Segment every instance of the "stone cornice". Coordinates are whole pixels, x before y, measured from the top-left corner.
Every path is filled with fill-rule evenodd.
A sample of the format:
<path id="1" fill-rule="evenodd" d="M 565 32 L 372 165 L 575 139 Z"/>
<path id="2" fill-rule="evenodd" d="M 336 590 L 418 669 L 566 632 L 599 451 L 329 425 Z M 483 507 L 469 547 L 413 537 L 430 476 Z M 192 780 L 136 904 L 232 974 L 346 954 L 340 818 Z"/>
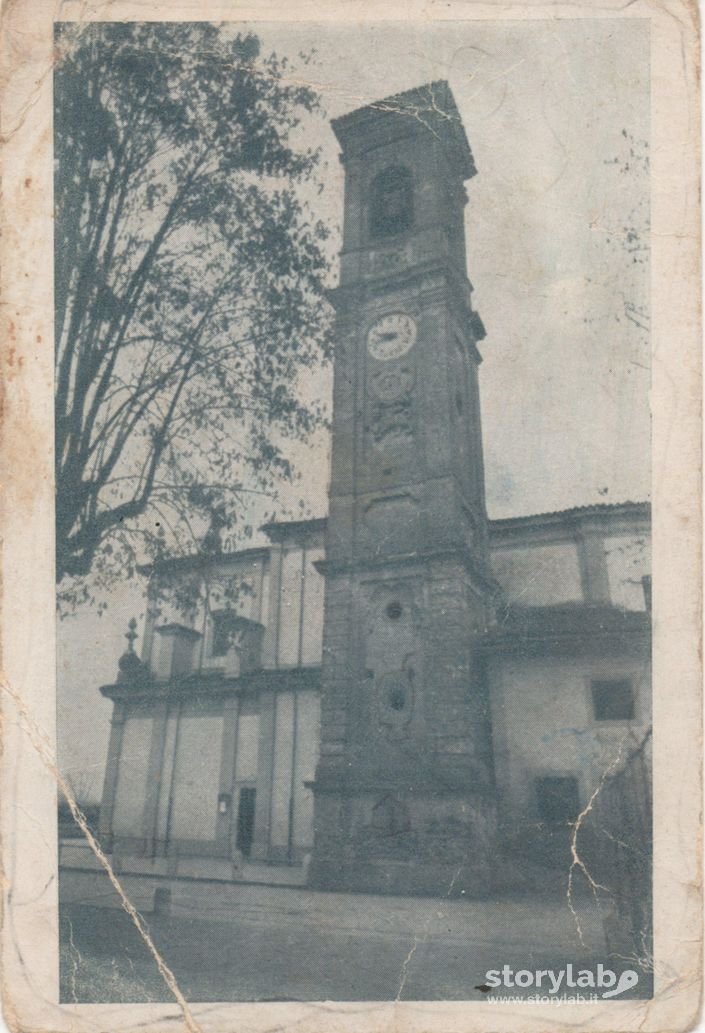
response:
<path id="1" fill-rule="evenodd" d="M 150 678 L 132 683 L 121 682 L 101 686 L 100 691 L 103 696 L 119 703 L 152 703 L 158 701 L 182 702 L 197 699 L 221 698 L 227 696 L 241 696 L 256 695 L 263 691 L 284 692 L 320 689 L 321 666 L 303 667 L 271 669 L 265 668 L 237 677 L 227 676 L 219 672 L 202 671 L 164 681 L 160 681 Z"/>
<path id="2" fill-rule="evenodd" d="M 474 581 L 478 582 L 481 588 L 491 596 L 496 596 L 500 591 L 499 586 L 492 576 L 489 568 L 479 563 L 469 549 L 460 549 L 454 546 L 437 549 L 417 550 L 412 552 L 387 555 L 378 558 L 360 559 L 344 563 L 337 563 L 327 560 L 319 560 L 313 565 L 325 577 L 413 566 L 420 566 L 432 561 L 447 559 L 456 559 L 462 562 Z"/>
<path id="3" fill-rule="evenodd" d="M 346 159 L 358 157 L 379 145 L 388 145 L 390 138 L 414 135 L 429 136 L 440 142 L 464 179 L 468 179 L 476 174 L 475 163 L 455 100 L 447 82 L 442 80 L 425 84 L 357 109 L 333 120 L 331 124 Z"/>

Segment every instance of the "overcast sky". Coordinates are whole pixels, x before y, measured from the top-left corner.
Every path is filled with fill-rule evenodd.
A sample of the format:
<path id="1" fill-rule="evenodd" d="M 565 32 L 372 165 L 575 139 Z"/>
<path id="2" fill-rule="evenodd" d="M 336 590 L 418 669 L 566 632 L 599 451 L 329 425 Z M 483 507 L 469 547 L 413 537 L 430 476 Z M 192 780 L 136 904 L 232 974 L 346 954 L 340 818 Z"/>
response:
<path id="1" fill-rule="evenodd" d="M 315 42 L 316 57 L 305 73 L 320 90 L 330 117 L 434 78 L 450 81 L 479 171 L 468 184 L 470 202 L 466 210 L 468 274 L 475 289 L 474 300 L 487 329 L 481 373 L 488 507 L 494 517 L 562 508 L 602 500 L 643 499 L 649 495 L 649 337 L 636 323 L 648 326 L 648 265 L 634 262 L 635 253 L 622 247 L 625 228 L 646 229 L 648 179 L 642 162 L 647 153 L 649 110 L 648 28 L 644 23 L 586 20 L 561 22 L 471 23 L 429 27 L 389 25 L 316 31 L 305 26 L 283 32 L 268 25 L 258 29 L 265 46 L 291 55 Z M 334 227 L 341 222 L 343 173 L 333 132 L 324 123 L 316 136 L 327 160 L 326 189 L 318 208 Z M 325 464 L 320 464 L 318 481 L 309 487 L 316 511 L 325 512 Z M 321 391 L 329 390 L 328 377 L 321 377 Z"/>
<path id="2" fill-rule="evenodd" d="M 491 518 L 546 511 L 596 502 L 647 499 L 650 487 L 649 416 L 648 264 L 642 261 L 647 243 L 649 106 L 648 25 L 643 21 L 591 20 L 487 22 L 363 26 L 253 25 L 265 48 L 292 58 L 292 72 L 319 89 L 328 118 L 433 79 L 450 81 L 479 172 L 467 185 L 470 201 L 466 211 L 468 274 L 474 288 L 474 303 L 488 331 L 482 350 L 481 385 L 488 509 Z M 97 685 L 113 680 L 127 618 L 142 611 L 141 585 L 117 590 L 110 611 L 99 620 L 90 612 L 59 624 L 60 755 L 65 769 L 93 771 L 93 795 L 99 795 L 111 706 L 98 698 Z M 308 128 L 310 142 L 323 148 L 325 190 L 315 201 L 318 215 L 338 231 L 342 215 L 342 176 L 337 143 L 325 118 Z M 312 515 L 325 514 L 328 471 L 327 439 L 320 435 L 313 448 L 297 450 L 303 478 L 300 490 Z M 330 393 L 330 369 L 318 375 L 311 387 L 326 398 Z M 296 60 L 298 52 L 316 51 L 308 66 Z M 299 489 L 287 497 L 292 505 L 298 500 Z"/>

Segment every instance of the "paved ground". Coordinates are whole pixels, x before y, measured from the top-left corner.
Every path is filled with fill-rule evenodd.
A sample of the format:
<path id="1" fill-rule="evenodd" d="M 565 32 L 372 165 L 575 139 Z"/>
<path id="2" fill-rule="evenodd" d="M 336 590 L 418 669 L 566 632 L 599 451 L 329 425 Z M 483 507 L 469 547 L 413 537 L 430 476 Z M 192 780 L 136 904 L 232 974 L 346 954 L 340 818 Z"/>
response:
<path id="1" fill-rule="evenodd" d="M 282 887 L 186 883 L 172 884 L 172 903 L 166 912 L 144 914 L 152 937 L 190 1001 L 337 1000 L 479 1000 L 486 971 L 507 964 L 515 969 L 562 968 L 570 961 L 576 969 L 608 961 L 600 913 L 588 897 L 577 905 L 584 943 L 565 899 L 559 895 L 545 899 L 509 898 L 481 901 L 329 894 Z M 64 883 L 64 898 L 73 898 L 62 906 L 62 999 L 68 1001 L 159 1001 L 169 999 L 155 965 L 126 912 L 77 901 L 76 885 Z M 145 900 L 145 881 L 134 880 L 128 891 Z M 643 980 L 637 991 L 641 996 L 648 988 Z"/>
<path id="2" fill-rule="evenodd" d="M 576 971 L 603 961 L 619 971 L 620 965 L 609 961 L 601 913 L 589 896 L 576 901 L 583 943 L 564 895 L 482 901 L 327 894 L 280 886 L 184 882 L 171 885 L 172 902 L 163 913 L 144 912 L 152 937 L 189 1001 L 360 1000 L 481 1000 L 486 971 L 508 965 L 516 969 L 562 968 L 571 961 Z M 85 1002 L 108 1001 L 159 1001 L 169 999 L 155 965 L 128 915 L 122 909 L 95 906 L 109 899 L 103 886 L 68 874 L 62 878 L 62 1000 Z M 144 878 L 126 878 L 127 894 L 145 908 L 152 907 L 155 882 Z M 644 978 L 634 996 L 649 991 Z"/>

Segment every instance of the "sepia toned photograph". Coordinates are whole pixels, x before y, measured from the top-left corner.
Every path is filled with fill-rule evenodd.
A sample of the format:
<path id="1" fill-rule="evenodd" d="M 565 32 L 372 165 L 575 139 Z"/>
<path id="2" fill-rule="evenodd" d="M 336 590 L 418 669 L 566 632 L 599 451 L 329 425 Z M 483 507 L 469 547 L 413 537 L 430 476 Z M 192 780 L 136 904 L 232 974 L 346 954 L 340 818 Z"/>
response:
<path id="1" fill-rule="evenodd" d="M 652 996 L 650 121 L 649 24 L 597 20 L 351 25 L 132 22 L 56 23 L 53 71 L 57 685 L 58 765 L 83 818 L 60 796 L 58 818 L 61 1002 L 69 1003 L 170 1001 L 154 947 L 187 1001 L 598 1001 Z"/>

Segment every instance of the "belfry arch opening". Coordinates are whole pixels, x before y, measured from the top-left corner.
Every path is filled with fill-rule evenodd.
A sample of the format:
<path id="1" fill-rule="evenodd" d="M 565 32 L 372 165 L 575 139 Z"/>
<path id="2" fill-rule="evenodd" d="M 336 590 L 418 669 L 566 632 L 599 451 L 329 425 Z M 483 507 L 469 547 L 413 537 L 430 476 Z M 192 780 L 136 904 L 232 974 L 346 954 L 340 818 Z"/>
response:
<path id="1" fill-rule="evenodd" d="M 375 176 L 371 184 L 369 216 L 369 230 L 371 238 L 380 238 L 397 236 L 411 229 L 414 218 L 414 196 L 412 175 L 407 167 L 395 164 L 386 167 Z"/>

